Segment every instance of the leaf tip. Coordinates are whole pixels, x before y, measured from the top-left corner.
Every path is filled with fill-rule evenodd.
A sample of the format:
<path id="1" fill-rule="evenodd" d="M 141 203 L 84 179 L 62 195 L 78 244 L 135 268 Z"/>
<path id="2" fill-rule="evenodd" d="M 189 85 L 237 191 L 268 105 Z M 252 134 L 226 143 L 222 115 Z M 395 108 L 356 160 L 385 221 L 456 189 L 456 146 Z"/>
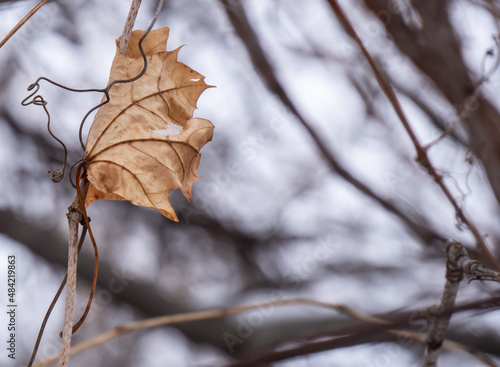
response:
<path id="1" fill-rule="evenodd" d="M 172 212 L 161 209 L 159 211 L 167 218 L 175 222 L 179 222 L 178 218 L 176 214 L 173 210 L 171 211 Z"/>

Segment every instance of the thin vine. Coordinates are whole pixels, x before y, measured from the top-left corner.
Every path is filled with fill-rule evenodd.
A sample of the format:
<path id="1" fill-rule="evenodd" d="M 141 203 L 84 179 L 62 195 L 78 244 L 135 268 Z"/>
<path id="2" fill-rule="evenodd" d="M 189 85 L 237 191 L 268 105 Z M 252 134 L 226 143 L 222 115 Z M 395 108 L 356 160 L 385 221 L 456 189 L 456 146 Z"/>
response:
<path id="1" fill-rule="evenodd" d="M 53 139 L 57 141 L 63 149 L 62 167 L 49 171 L 52 182 L 61 182 L 64 178 L 67 165 L 67 159 L 68 151 L 66 145 L 51 131 L 51 116 L 47 107 L 48 103 L 42 95 L 38 93 L 41 87 L 40 82 L 45 81 L 55 86 L 68 91 L 80 93 L 91 92 L 99 92 L 104 94 L 104 100 L 100 103 L 90 109 L 84 116 L 80 124 L 79 131 L 79 141 L 83 150 L 85 150 L 85 145 L 83 141 L 83 131 L 85 123 L 90 114 L 110 101 L 110 97 L 109 92 L 112 87 L 117 84 L 134 82 L 143 76 L 147 70 L 148 64 L 145 52 L 143 48 L 143 42 L 152 29 L 164 4 L 164 0 L 160 0 L 154 16 L 149 26 L 139 41 L 138 45 L 144 64 L 142 69 L 134 78 L 111 81 L 105 88 L 101 89 L 94 88 L 90 89 L 80 89 L 70 88 L 45 77 L 40 77 L 26 89 L 31 92 L 21 103 L 23 106 L 34 105 L 42 107 L 47 117 L 47 130 Z M 80 185 L 82 179 L 85 180 L 85 165 L 86 161 L 84 156 L 71 165 L 69 173 L 71 185 L 76 188 L 77 194 L 76 201 L 77 210 L 83 218 L 82 224 L 83 229 L 79 239 L 76 256 L 81 249 L 87 232 L 88 231 L 94 249 L 95 257 L 93 282 L 86 308 L 80 319 L 71 329 L 71 335 L 83 324 L 90 309 L 95 292 L 98 270 L 98 252 L 97 245 L 90 226 L 90 219 L 86 213 L 85 206 L 86 188 L 83 194 Z M 39 331 L 28 366 L 29 367 L 33 365 L 45 328 L 51 313 L 67 282 L 68 276 L 67 272 L 53 300 L 46 313 Z M 66 348 L 69 352 L 69 345 L 65 346 L 65 341 L 63 337 L 63 350 L 61 353 L 60 365 L 67 365 L 69 354 L 63 352 Z M 71 225 L 70 213 L 75 210 L 75 199 L 68 214 L 68 219 Z M 72 172 L 77 164 L 76 179 L 76 184 L 72 179 Z M 132 28 L 138 8 L 137 6 L 134 16 L 127 19 L 127 24 L 132 20 Z M 134 0 L 133 5 L 138 3 Z"/>

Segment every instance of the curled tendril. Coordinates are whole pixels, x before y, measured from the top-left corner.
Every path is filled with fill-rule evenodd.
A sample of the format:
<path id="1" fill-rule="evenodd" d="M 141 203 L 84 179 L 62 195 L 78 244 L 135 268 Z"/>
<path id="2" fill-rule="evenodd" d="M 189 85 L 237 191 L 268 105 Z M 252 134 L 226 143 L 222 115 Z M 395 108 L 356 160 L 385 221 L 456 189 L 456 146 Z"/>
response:
<path id="1" fill-rule="evenodd" d="M 57 183 L 62 181 L 64 177 L 64 168 L 62 171 L 60 168 L 56 168 L 55 170 L 49 171 L 50 177 L 52 181 Z"/>
<path id="2" fill-rule="evenodd" d="M 37 94 L 40 88 L 39 82 L 43 80 L 62 89 L 74 92 L 96 92 L 103 93 L 105 97 L 103 101 L 89 110 L 82 119 L 79 129 L 79 139 L 82 149 L 85 150 L 85 145 L 83 141 L 83 129 L 87 119 L 90 114 L 110 101 L 109 91 L 114 85 L 124 83 L 130 83 L 142 77 L 145 73 L 148 67 L 147 58 L 143 48 L 143 41 L 152 29 L 164 4 L 164 0 L 160 0 L 154 16 L 149 26 L 139 41 L 138 46 L 142 56 L 144 65 L 140 73 L 136 76 L 129 79 L 117 80 L 110 82 L 104 89 L 78 89 L 70 88 L 55 82 L 45 77 L 40 77 L 26 89 L 29 91 L 35 90 L 20 103 L 24 106 L 32 104 L 38 106 L 42 106 L 47 116 L 47 129 L 50 135 L 58 142 L 62 145 L 64 152 L 64 157 L 62 167 L 49 171 L 52 182 L 60 182 L 63 180 L 67 163 L 67 149 L 64 143 L 53 134 L 50 128 L 50 115 L 47 108 L 47 102 L 41 95 Z M 71 176 L 73 169 L 77 163 L 84 162 L 86 158 L 81 158 L 70 167 L 70 182 L 72 186 L 77 188 Z"/>
<path id="3" fill-rule="evenodd" d="M 51 130 L 50 124 L 51 120 L 50 114 L 47 108 L 47 103 L 41 95 L 37 94 L 40 88 L 39 81 L 43 78 L 39 78 L 36 82 L 30 85 L 27 89 L 29 91 L 34 90 L 29 96 L 24 99 L 21 103 L 23 106 L 27 106 L 31 104 L 38 106 L 42 106 L 47 116 L 47 129 L 52 138 L 56 140 L 63 147 L 64 153 L 62 168 L 57 168 L 49 172 L 51 180 L 57 183 L 62 181 L 64 174 L 66 166 L 67 156 L 67 149 L 64 143 L 58 138 L 54 134 Z"/>

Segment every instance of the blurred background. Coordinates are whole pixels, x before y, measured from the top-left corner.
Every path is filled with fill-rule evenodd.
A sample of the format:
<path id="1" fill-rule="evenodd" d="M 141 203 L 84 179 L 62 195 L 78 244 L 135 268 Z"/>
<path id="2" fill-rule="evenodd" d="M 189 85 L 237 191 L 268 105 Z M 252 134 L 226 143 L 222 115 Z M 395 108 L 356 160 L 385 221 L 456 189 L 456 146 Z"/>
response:
<path id="1" fill-rule="evenodd" d="M 421 311 L 439 301 L 445 281 L 444 238 L 462 240 L 474 258 L 488 262 L 476 248 L 475 240 L 431 177 L 415 162 L 416 151 L 356 44 L 347 35 L 326 0 L 167 0 L 155 27 L 170 26 L 169 51 L 185 44 L 178 59 L 206 76 L 206 83 L 217 86 L 202 93 L 195 116 L 210 119 L 215 126 L 214 139 L 201 150 L 200 179 L 194 186 L 191 203 L 178 192 L 172 192 L 172 202 L 181 222 L 173 223 L 159 213 L 124 202 L 100 200 L 88 209 L 100 252 L 98 287 L 89 318 L 73 338 L 75 344 L 134 320 L 211 308 L 304 297 L 345 305 L 362 312 L 395 318 Z M 43 317 L 65 273 L 67 250 L 67 209 L 75 193 L 68 180 L 54 185 L 47 172 L 61 165 L 62 150 L 46 131 L 46 115 L 40 106 L 21 107 L 29 85 L 42 75 L 71 88 L 105 88 L 117 38 L 122 31 L 131 1 L 61 0 L 47 2 L 0 51 L 0 270 L 5 279 L 8 254 L 17 256 L 17 360 L 9 360 L 3 344 L 7 337 L 5 280 L 1 282 L 0 366 L 26 365 Z M 364 43 L 390 79 L 414 130 L 424 146 L 436 140 L 445 130 L 450 132 L 427 151 L 461 208 L 478 227 L 495 257 L 500 255 L 500 118 L 498 56 L 500 3 L 489 0 L 340 0 Z M 237 366 L 286 348 L 295 352 L 273 366 L 420 366 L 424 349 L 417 341 L 402 341 L 334 311 L 305 306 L 274 307 L 216 320 L 149 329 L 122 336 L 72 358 L 71 366 Z M 84 114 L 101 100 L 99 93 L 72 93 L 42 82 L 41 93 L 48 102 L 53 131 L 68 146 L 70 164 L 83 156 L 77 130 Z M 454 314 L 447 337 L 500 362 L 500 313 L 494 303 Z M 92 279 L 93 252 L 87 240 L 80 256 L 75 319 L 84 311 Z M 58 351 L 64 308 L 62 299 L 53 311 L 38 353 L 40 361 Z M 2 38 L 38 1 L 0 1 L 0 34 Z M 462 304 L 499 296 L 499 284 L 462 282 L 457 301 Z M 480 366 L 484 363 L 466 352 L 442 351 L 441 366 Z M 156 1 L 144 0 L 134 28 L 146 30 L 157 6 Z M 404 324 L 407 329 L 422 332 L 423 323 Z M 92 118 L 84 127 L 85 137 Z"/>

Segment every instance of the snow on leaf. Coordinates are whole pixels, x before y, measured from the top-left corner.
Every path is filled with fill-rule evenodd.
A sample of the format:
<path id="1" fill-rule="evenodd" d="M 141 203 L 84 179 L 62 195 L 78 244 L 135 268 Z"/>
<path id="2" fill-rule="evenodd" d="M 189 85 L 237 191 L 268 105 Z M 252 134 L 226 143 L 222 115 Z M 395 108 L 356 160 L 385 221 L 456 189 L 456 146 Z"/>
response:
<path id="1" fill-rule="evenodd" d="M 152 135 L 157 136 L 164 137 L 170 135 L 176 135 L 180 134 L 183 130 L 182 126 L 176 124 L 171 122 L 168 122 L 165 127 L 164 129 L 156 130 L 152 130 Z"/>
<path id="2" fill-rule="evenodd" d="M 161 28 L 150 33 L 143 42 L 143 48 L 147 56 L 148 66 L 146 73 L 136 81 L 114 85 L 110 91 L 110 102 L 99 109 L 89 132 L 85 152 L 87 178 L 90 183 L 86 201 L 86 206 L 99 199 L 128 200 L 134 204 L 156 209 L 171 220 L 178 221 L 177 216 L 169 201 L 170 191 L 180 188 L 187 199 L 191 199 L 191 187 L 199 178 L 197 170 L 201 156 L 199 150 L 212 138 L 213 126 L 209 120 L 192 117 L 198 99 L 202 92 L 209 87 L 204 81 L 204 76 L 177 60 L 178 49 L 166 52 L 166 44 L 169 28 Z M 123 55 L 117 50 L 110 72 L 110 81 L 133 78 L 143 69 L 143 60 L 137 43 L 145 32 L 137 30 L 132 33 L 126 53 Z"/>

